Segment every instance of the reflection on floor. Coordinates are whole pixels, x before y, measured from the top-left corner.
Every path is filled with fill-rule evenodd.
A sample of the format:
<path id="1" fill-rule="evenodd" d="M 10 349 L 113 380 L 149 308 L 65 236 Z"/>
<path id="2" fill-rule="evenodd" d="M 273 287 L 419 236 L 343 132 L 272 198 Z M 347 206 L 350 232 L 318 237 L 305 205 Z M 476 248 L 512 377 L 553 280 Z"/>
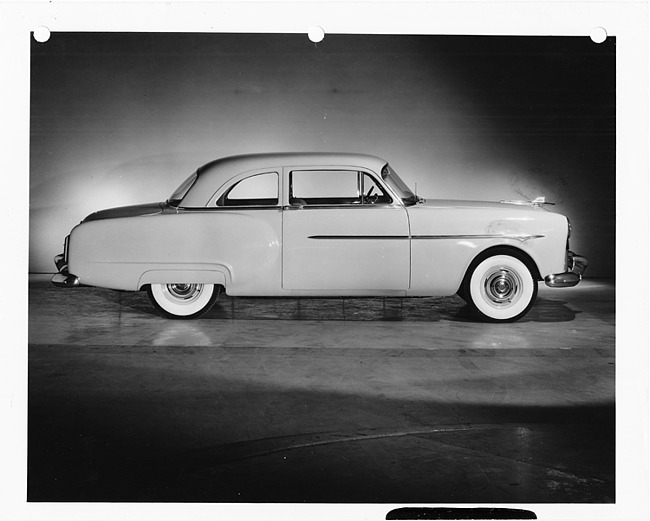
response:
<path id="1" fill-rule="evenodd" d="M 30 278 L 28 500 L 33 501 L 146 501 L 364 503 L 597 503 L 614 501 L 614 379 L 615 371 L 614 284 L 587 280 L 576 288 L 561 290 L 541 288 L 538 303 L 528 316 L 516 323 L 502 325 L 475 323 L 461 299 L 222 299 L 208 315 L 196 321 L 171 321 L 157 316 L 144 293 L 128 293 L 90 288 L 56 289 L 43 277 Z"/>

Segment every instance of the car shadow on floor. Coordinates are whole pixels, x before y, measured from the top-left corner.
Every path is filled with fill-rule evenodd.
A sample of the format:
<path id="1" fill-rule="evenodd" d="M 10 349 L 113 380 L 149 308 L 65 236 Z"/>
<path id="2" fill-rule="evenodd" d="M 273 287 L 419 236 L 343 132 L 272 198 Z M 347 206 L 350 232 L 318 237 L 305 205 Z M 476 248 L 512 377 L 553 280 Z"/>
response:
<path id="1" fill-rule="evenodd" d="M 230 297 L 223 294 L 212 309 L 198 320 L 291 320 L 296 321 L 327 320 L 336 321 L 429 322 L 448 321 L 457 322 L 481 322 L 472 308 L 459 297 L 365 298 L 275 298 Z M 518 322 L 572 322 L 580 312 L 573 309 L 564 301 L 553 300 L 538 298 L 532 309 Z M 119 304 L 138 313 L 154 316 L 161 316 L 150 303 L 144 293 L 120 293 Z"/>

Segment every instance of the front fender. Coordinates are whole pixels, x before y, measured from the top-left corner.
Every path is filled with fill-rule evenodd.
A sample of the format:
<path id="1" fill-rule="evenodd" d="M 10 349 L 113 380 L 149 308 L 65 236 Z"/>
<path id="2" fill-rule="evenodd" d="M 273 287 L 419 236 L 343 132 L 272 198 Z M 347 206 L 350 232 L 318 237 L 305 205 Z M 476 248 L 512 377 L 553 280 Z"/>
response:
<path id="1" fill-rule="evenodd" d="M 566 217 L 541 210 L 503 205 L 494 207 L 432 206 L 409 209 L 412 239 L 412 265 L 410 294 L 417 295 L 433 294 L 441 296 L 452 295 L 457 291 L 472 261 L 494 247 L 508 247 L 517 256 L 524 255 L 530 262 L 535 278 L 540 279 L 551 273 L 557 273 L 564 270 L 568 226 Z"/>

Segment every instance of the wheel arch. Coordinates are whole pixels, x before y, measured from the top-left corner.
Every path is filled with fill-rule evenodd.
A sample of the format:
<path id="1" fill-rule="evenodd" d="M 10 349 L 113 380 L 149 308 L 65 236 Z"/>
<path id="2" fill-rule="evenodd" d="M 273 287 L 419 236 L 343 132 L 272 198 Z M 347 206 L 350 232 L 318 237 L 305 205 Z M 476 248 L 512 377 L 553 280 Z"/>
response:
<path id="1" fill-rule="evenodd" d="M 140 277 L 137 286 L 139 290 L 143 290 L 152 284 L 181 283 L 193 283 L 214 284 L 222 287 L 224 291 L 230 278 L 230 274 L 228 270 L 210 269 L 152 269 L 144 272 Z"/>
<path id="2" fill-rule="evenodd" d="M 509 255 L 516 258 L 525 264 L 530 271 L 535 280 L 539 281 L 544 280 L 535 261 L 528 253 L 517 247 L 509 245 L 496 245 L 488 248 L 482 251 L 473 258 L 466 269 L 462 280 L 458 289 L 459 294 L 467 284 L 469 278 L 476 267 L 484 260 L 495 255 Z"/>

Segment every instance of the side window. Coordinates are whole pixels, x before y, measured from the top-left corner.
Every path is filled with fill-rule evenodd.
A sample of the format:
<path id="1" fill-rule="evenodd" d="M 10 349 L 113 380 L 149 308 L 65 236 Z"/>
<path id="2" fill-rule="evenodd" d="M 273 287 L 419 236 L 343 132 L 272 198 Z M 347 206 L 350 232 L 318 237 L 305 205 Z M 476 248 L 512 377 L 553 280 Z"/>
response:
<path id="1" fill-rule="evenodd" d="M 342 171 L 317 170 L 313 171 L 292 171 L 292 197 L 303 200 L 305 205 L 309 200 L 309 204 L 330 204 L 353 203 L 359 201 L 358 173 L 354 171 Z"/>
<path id="2" fill-rule="evenodd" d="M 291 172 L 291 188 L 290 203 L 301 205 L 360 205 L 392 202 L 391 198 L 375 180 L 367 173 L 351 170 L 299 170 Z"/>
<path id="3" fill-rule="evenodd" d="M 216 201 L 218 206 L 278 206 L 278 174 L 274 172 L 255 174 L 238 182 Z"/>
<path id="4" fill-rule="evenodd" d="M 388 204 L 392 202 L 392 199 L 385 191 L 375 180 L 373 177 L 366 173 L 364 173 L 362 182 L 363 184 L 364 204 Z"/>

